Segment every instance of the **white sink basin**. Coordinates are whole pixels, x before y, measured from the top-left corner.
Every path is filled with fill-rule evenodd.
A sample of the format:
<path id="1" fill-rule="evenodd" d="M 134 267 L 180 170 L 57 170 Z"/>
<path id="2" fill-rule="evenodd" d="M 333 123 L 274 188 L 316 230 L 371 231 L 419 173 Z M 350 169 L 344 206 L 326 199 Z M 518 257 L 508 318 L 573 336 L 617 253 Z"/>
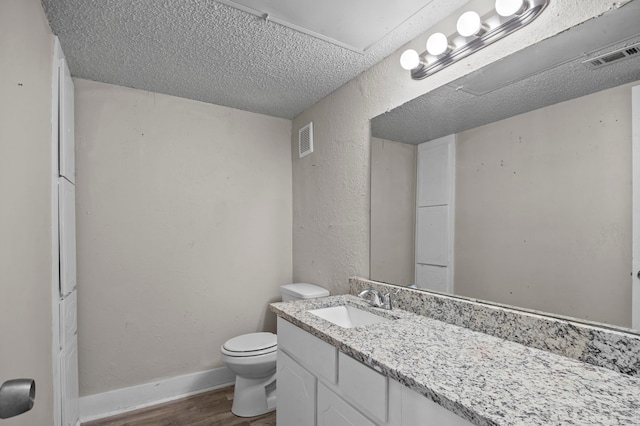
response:
<path id="1" fill-rule="evenodd" d="M 357 308 L 352 306 L 344 305 L 339 306 L 310 310 L 308 312 L 324 319 L 343 328 L 352 328 L 390 321 L 391 320 Z"/>

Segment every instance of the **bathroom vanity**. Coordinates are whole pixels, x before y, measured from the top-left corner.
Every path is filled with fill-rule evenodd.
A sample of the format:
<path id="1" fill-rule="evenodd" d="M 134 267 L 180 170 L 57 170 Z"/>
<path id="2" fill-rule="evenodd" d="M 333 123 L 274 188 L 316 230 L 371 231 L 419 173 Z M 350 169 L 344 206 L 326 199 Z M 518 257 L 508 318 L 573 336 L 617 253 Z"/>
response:
<path id="1" fill-rule="evenodd" d="M 424 424 L 460 426 L 471 425 L 468 421 L 443 408 L 409 388 L 342 353 L 338 349 L 279 317 L 278 322 L 279 340 L 278 363 L 278 403 L 277 422 L 283 425 L 313 425 L 326 426 L 349 425 L 369 426 L 378 425 L 413 425 Z"/>
<path id="2" fill-rule="evenodd" d="M 469 425 L 640 424 L 640 378 L 558 354 L 480 332 L 402 309 L 385 310 L 371 307 L 367 302 L 351 294 L 304 301 L 271 304 L 271 308 L 278 316 L 278 425 Z M 382 322 L 350 328 L 340 326 L 308 311 L 335 306 L 351 306 L 388 319 Z"/>

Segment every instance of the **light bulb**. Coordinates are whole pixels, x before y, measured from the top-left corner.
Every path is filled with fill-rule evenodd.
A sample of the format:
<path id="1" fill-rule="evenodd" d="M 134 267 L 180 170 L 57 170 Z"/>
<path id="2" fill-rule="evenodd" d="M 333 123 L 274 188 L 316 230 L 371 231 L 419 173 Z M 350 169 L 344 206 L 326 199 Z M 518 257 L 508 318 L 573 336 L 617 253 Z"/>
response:
<path id="1" fill-rule="evenodd" d="M 525 10 L 527 5 L 525 0 L 496 0 L 495 5 L 496 12 L 501 16 L 508 17 L 514 15 L 519 15 Z"/>
<path id="2" fill-rule="evenodd" d="M 457 30 L 460 35 L 464 37 L 467 37 L 475 35 L 479 35 L 485 31 L 484 27 L 479 14 L 473 11 L 467 11 L 461 15 L 457 22 Z"/>
<path id="3" fill-rule="evenodd" d="M 426 48 L 428 53 L 434 56 L 438 56 L 448 52 L 450 50 L 450 46 L 447 37 L 442 33 L 433 33 L 428 39 L 426 44 Z"/>
<path id="4" fill-rule="evenodd" d="M 412 49 L 408 49 L 401 55 L 400 62 L 401 66 L 406 70 L 412 70 L 416 68 L 420 65 L 420 58 L 418 52 Z"/>

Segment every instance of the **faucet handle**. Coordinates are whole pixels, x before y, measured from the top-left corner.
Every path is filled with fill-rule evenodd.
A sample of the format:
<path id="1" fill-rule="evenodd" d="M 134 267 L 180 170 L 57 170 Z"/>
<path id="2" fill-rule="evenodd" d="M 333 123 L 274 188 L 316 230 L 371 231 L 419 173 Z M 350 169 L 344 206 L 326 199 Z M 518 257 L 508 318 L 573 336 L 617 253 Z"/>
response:
<path id="1" fill-rule="evenodd" d="M 399 288 L 394 291 L 383 294 L 383 298 L 384 308 L 390 310 L 393 308 L 393 304 L 392 297 L 396 295 L 400 292 L 401 288 L 400 290 Z"/>
<path id="2" fill-rule="evenodd" d="M 371 306 L 378 307 L 382 307 L 383 303 L 380 298 L 380 293 L 376 290 L 370 288 L 365 290 L 364 290 L 358 294 L 358 298 L 359 297 L 364 299 L 366 295 L 371 295 L 370 304 Z"/>

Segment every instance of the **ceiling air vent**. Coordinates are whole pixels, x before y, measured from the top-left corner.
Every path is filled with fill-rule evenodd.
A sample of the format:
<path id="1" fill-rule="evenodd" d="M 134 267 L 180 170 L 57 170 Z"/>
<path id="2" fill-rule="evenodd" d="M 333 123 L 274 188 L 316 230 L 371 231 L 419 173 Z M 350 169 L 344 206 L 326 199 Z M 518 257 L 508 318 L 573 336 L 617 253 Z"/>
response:
<path id="1" fill-rule="evenodd" d="M 640 42 L 632 45 L 621 48 L 587 60 L 582 62 L 589 68 L 594 69 L 625 59 L 635 56 L 640 54 Z"/>
<path id="2" fill-rule="evenodd" d="M 312 121 L 299 130 L 299 158 L 301 158 L 312 153 L 313 151 L 313 128 Z"/>

